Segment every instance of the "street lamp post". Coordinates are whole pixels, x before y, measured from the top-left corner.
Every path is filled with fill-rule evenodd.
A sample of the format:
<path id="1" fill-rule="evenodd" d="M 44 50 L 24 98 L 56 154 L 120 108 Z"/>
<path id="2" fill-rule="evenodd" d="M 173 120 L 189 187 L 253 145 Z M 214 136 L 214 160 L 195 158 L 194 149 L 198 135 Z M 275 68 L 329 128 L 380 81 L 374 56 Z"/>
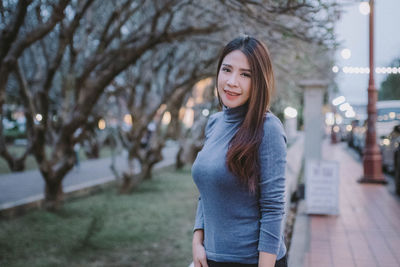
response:
<path id="1" fill-rule="evenodd" d="M 377 112 L 376 108 L 377 96 L 377 91 L 374 80 L 374 0 L 369 1 L 370 6 L 369 19 L 369 70 L 368 103 L 367 109 L 368 115 L 367 123 L 368 127 L 366 135 L 366 140 L 363 161 L 363 168 L 364 172 L 362 177 L 358 182 L 365 183 L 387 183 L 382 172 L 382 159 L 379 148 L 376 142 L 376 124 Z"/>

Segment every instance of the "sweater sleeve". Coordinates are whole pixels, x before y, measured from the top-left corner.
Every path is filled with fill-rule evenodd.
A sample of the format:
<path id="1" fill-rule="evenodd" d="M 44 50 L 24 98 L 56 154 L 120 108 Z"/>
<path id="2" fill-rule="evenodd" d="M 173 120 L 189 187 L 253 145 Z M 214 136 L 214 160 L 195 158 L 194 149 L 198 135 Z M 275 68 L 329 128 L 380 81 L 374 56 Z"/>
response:
<path id="1" fill-rule="evenodd" d="M 193 231 L 196 231 L 198 229 L 204 229 L 204 224 L 203 209 L 201 197 L 200 195 L 198 202 L 197 210 L 196 214 L 195 223 Z"/>
<path id="2" fill-rule="evenodd" d="M 286 154 L 286 137 L 280 120 L 272 114 L 268 113 L 266 121 L 264 125 L 264 136 L 260 148 L 260 158 L 261 174 L 259 184 L 259 204 L 261 217 L 260 220 L 260 229 L 258 250 L 273 254 L 277 254 L 279 249 L 281 239 L 282 229 L 281 225 L 284 214 L 285 190 L 285 176 Z"/>

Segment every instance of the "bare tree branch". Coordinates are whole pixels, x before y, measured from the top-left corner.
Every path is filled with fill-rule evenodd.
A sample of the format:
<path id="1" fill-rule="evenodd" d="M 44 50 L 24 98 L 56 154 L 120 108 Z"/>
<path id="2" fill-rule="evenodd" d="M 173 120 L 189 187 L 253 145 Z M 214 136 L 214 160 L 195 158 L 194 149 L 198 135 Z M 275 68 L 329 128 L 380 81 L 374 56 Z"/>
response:
<path id="1" fill-rule="evenodd" d="M 57 23 L 63 19 L 64 15 L 64 10 L 70 1 L 71 0 L 60 0 L 58 4 L 54 6 L 54 9 L 52 15 L 46 23 L 39 26 L 33 31 L 28 35 L 14 43 L 10 52 L 8 56 L 10 60 L 14 60 L 20 56 L 24 49 L 33 43 L 42 38 L 52 30 Z"/>
<path id="2" fill-rule="evenodd" d="M 18 1 L 17 7 L 17 11 L 14 18 L 10 24 L 10 27 L 6 27 L 3 31 L 0 32 L 0 40 L 2 40 L 0 43 L 0 63 L 1 63 L 7 54 L 11 46 L 14 42 L 23 23 L 26 15 L 27 9 L 27 7 L 31 4 L 32 0 L 20 0 L 22 1 Z"/>

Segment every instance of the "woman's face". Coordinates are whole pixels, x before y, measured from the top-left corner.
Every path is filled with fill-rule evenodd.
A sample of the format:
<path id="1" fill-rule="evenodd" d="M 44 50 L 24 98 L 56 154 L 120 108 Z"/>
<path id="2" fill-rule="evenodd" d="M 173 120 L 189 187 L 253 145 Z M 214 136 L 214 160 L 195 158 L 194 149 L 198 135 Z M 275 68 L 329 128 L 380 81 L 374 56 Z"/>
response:
<path id="1" fill-rule="evenodd" d="M 251 77 L 250 66 L 247 58 L 244 53 L 239 50 L 235 50 L 228 54 L 227 54 L 223 60 L 219 71 L 217 84 L 218 86 L 218 91 L 220 98 L 225 106 L 230 108 L 234 108 L 242 105 L 246 103 L 250 96 L 251 86 Z"/>

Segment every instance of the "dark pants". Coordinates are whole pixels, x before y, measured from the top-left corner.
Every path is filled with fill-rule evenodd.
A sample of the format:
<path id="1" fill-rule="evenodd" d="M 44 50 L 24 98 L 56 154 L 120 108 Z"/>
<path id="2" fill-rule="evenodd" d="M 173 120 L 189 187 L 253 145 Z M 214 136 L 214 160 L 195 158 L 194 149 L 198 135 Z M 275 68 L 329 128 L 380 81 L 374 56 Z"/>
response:
<path id="1" fill-rule="evenodd" d="M 217 262 L 209 260 L 207 260 L 208 266 L 211 267 L 258 267 L 258 264 L 245 264 L 237 263 L 221 262 Z M 287 267 L 287 263 L 286 254 L 283 258 L 277 261 L 276 260 L 275 267 Z"/>

